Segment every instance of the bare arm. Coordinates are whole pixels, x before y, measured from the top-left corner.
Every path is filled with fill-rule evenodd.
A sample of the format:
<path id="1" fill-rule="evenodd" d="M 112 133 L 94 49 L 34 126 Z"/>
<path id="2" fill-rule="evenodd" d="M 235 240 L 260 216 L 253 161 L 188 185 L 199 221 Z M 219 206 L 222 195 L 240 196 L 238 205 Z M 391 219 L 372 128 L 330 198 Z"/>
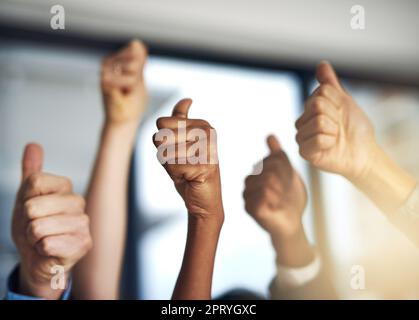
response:
<path id="1" fill-rule="evenodd" d="M 211 292 L 213 271 L 218 240 L 222 225 L 222 221 L 205 221 L 190 214 L 188 224 L 188 230 L 187 241 L 182 265 L 173 294 L 172 299 L 181 300 L 211 299 Z"/>
<path id="2" fill-rule="evenodd" d="M 127 211 L 127 196 L 129 168 L 138 125 L 141 119 L 146 103 L 146 92 L 142 75 L 146 54 L 144 47 L 140 42 L 134 41 L 122 50 L 104 60 L 102 68 L 102 86 L 106 115 L 106 119 L 102 132 L 98 151 L 87 194 L 87 210 L 91 223 L 91 230 L 94 246 L 90 253 L 78 264 L 74 277 L 74 296 L 78 299 L 117 299 L 119 295 L 119 288 L 126 233 Z"/>

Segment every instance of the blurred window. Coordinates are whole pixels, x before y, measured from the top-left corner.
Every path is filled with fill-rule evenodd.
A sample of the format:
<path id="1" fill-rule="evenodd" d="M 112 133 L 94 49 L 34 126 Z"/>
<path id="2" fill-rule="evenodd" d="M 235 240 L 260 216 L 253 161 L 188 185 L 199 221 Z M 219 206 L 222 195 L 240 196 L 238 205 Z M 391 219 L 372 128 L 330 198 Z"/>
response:
<path id="1" fill-rule="evenodd" d="M 70 177 L 77 192 L 84 193 L 96 149 L 103 117 L 98 77 L 101 55 L 97 52 L 88 52 L 80 50 L 64 49 L 53 46 L 34 45 L 16 42 L 10 43 L 0 38 L 1 45 L 0 52 L 0 297 L 2 297 L 5 289 L 5 279 L 17 260 L 15 249 L 10 237 L 10 222 L 16 191 L 20 182 L 22 152 L 25 144 L 34 141 L 43 144 L 45 154 L 44 171 Z"/>
<path id="2" fill-rule="evenodd" d="M 252 170 L 252 166 L 268 154 L 265 139 L 269 133 L 276 133 L 297 169 L 306 177 L 306 166 L 298 154 L 298 149 L 294 139 L 295 133 L 294 123 L 299 114 L 301 93 L 298 80 L 292 73 L 257 71 L 223 65 L 198 63 L 157 57 L 151 57 L 146 72 L 146 77 L 152 92 L 164 91 L 167 98 L 160 106 L 152 106 L 155 111 L 144 123 L 140 131 L 137 147 L 138 188 L 140 192 L 137 200 L 140 211 L 148 223 L 154 226 L 145 233 L 140 250 L 143 275 L 141 279 L 147 299 L 170 297 L 180 267 L 186 236 L 186 222 L 187 214 L 183 203 L 167 174 L 156 159 L 156 150 L 150 139 L 156 131 L 155 121 L 157 117 L 170 115 L 174 104 L 183 97 L 191 97 L 194 101 L 190 110 L 190 117 L 206 119 L 217 130 L 224 203 L 226 219 L 218 249 L 213 288 L 216 295 L 237 287 L 251 289 L 265 294 L 275 271 L 275 257 L 268 235 L 245 213 L 242 195 L 244 179 Z M 306 213 L 307 231 L 312 235 L 311 213 Z"/>

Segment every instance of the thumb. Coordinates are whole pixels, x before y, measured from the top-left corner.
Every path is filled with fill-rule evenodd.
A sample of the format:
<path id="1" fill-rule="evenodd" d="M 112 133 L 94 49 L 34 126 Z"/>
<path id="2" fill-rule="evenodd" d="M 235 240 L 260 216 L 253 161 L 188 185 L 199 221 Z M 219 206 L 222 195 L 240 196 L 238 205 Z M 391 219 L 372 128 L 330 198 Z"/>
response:
<path id="1" fill-rule="evenodd" d="M 276 153 L 282 150 L 280 143 L 277 138 L 277 137 L 273 135 L 269 135 L 267 138 L 267 143 L 271 153 Z"/>
<path id="2" fill-rule="evenodd" d="M 317 67 L 316 72 L 316 78 L 320 84 L 327 84 L 331 85 L 337 89 L 342 90 L 343 90 L 335 71 L 330 63 L 325 61 L 321 61 Z"/>
<path id="3" fill-rule="evenodd" d="M 41 145 L 34 143 L 28 143 L 25 147 L 22 159 L 22 180 L 26 179 L 30 175 L 41 171 L 43 163 L 43 150 Z"/>
<path id="4" fill-rule="evenodd" d="M 183 99 L 178 102 L 173 109 L 172 114 L 173 117 L 177 117 L 187 119 L 188 117 L 188 112 L 190 107 L 192 103 L 192 100 L 188 98 L 184 99 Z"/>

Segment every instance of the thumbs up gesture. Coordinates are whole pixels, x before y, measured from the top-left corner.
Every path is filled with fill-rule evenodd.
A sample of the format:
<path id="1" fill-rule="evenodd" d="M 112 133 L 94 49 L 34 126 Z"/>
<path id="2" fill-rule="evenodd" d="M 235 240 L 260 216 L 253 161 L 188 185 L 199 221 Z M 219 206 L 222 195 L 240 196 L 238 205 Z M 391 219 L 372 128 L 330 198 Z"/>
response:
<path id="1" fill-rule="evenodd" d="M 320 85 L 306 102 L 304 114 L 296 121 L 297 134 L 296 139 L 299 145 L 300 155 L 320 169 L 340 174 L 350 179 L 357 179 L 370 169 L 374 158 L 374 154 L 377 147 L 373 127 L 366 115 L 347 92 L 342 87 L 335 72 L 330 64 L 323 62 L 317 67 L 316 77 Z"/>
<path id="2" fill-rule="evenodd" d="M 144 68 L 147 57 L 147 52 L 145 44 L 135 39 L 118 52 L 107 57 L 102 61 L 101 78 L 101 85 L 106 112 L 106 121 L 108 125 L 133 124 L 136 128 L 145 110 L 147 101 L 147 92 L 144 80 Z"/>
<path id="3" fill-rule="evenodd" d="M 267 141 L 270 151 L 270 155 L 263 159 L 263 169 L 261 175 L 251 175 L 246 178 L 245 183 L 245 189 L 243 193 L 246 211 L 266 230 L 269 232 L 276 242 L 282 242 L 293 237 L 297 234 L 302 231 L 302 217 L 307 201 L 307 196 L 305 186 L 299 175 L 292 166 L 285 152 L 282 150 L 279 142 L 275 136 L 269 136 Z"/>
<path id="4" fill-rule="evenodd" d="M 72 185 L 69 179 L 42 172 L 43 154 L 42 148 L 36 144 L 28 144 L 25 149 L 22 161 L 22 180 L 17 194 L 12 223 L 12 236 L 20 255 L 19 282 L 19 290 L 22 294 L 49 299 L 58 299 L 63 292 L 63 288 L 54 289 L 50 281 L 55 274 L 54 269 L 58 266 L 63 268 L 66 281 L 71 269 L 79 259 L 85 255 L 92 246 L 89 229 L 89 218 L 84 212 L 85 203 L 82 197 L 73 193 Z"/>
<path id="5" fill-rule="evenodd" d="M 189 99 L 184 99 L 177 103 L 173 110 L 172 117 L 162 117 L 157 120 L 157 127 L 159 130 L 153 137 L 154 143 L 158 150 L 157 154 L 160 162 L 174 182 L 176 189 L 183 199 L 190 215 L 197 217 L 210 218 L 215 218 L 221 221 L 224 216 L 221 193 L 220 173 L 218 164 L 216 134 L 215 131 L 207 121 L 199 119 L 188 119 L 188 111 L 192 101 Z"/>

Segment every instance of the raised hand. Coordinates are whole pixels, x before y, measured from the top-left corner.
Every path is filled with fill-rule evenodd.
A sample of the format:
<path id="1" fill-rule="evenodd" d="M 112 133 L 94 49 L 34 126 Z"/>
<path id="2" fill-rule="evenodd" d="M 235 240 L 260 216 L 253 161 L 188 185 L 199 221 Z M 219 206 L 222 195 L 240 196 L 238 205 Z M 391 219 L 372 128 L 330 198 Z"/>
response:
<path id="1" fill-rule="evenodd" d="M 137 40 L 133 40 L 128 45 L 118 52 L 104 59 L 102 63 L 101 84 L 106 112 L 106 118 L 107 124 L 118 124 L 133 123 L 135 126 L 140 121 L 145 110 L 147 101 L 147 91 L 145 85 L 143 73 L 147 56 L 147 52 L 143 43 Z"/>
<path id="2" fill-rule="evenodd" d="M 86 197 L 87 209 L 91 222 L 91 232 L 95 246 L 76 266 L 73 279 L 73 295 L 79 299 L 118 299 L 123 260 L 127 220 L 127 199 L 129 170 L 136 138 L 138 126 L 145 112 L 147 101 L 147 92 L 144 80 L 144 68 L 147 56 L 146 47 L 139 41 L 135 40 L 131 42 L 120 51 L 105 58 L 102 64 L 101 87 L 106 115 L 99 146 Z"/>
<path id="3" fill-rule="evenodd" d="M 188 111 L 192 101 L 189 99 L 185 99 L 178 102 L 174 108 L 171 117 L 162 117 L 157 120 L 157 126 L 159 130 L 153 137 L 154 142 L 158 150 L 158 156 L 161 163 L 164 167 L 173 181 L 177 190 L 183 199 L 188 210 L 189 214 L 199 217 L 208 218 L 223 218 L 223 210 L 221 192 L 220 173 L 218 163 L 216 140 L 216 134 L 214 130 L 207 121 L 199 119 L 188 119 Z"/>
<path id="4" fill-rule="evenodd" d="M 304 114 L 296 121 L 297 134 L 296 139 L 299 145 L 301 156 L 320 169 L 340 174 L 350 179 L 357 179 L 366 173 L 372 166 L 377 148 L 373 127 L 365 114 L 347 92 L 342 87 L 331 65 L 323 62 L 317 67 L 316 77 L 320 85 L 306 102 Z"/>
<path id="5" fill-rule="evenodd" d="M 43 154 L 42 148 L 36 144 L 28 144 L 25 149 L 22 162 L 22 181 L 18 192 L 13 215 L 12 228 L 12 236 L 20 255 L 19 291 L 24 294 L 50 299 L 58 299 L 63 291 L 55 290 L 51 287 L 51 279 L 54 274 L 52 268 L 57 265 L 64 268 L 66 278 L 75 264 L 85 255 L 92 245 L 89 229 L 89 220 L 84 211 L 85 202 L 81 196 L 74 194 L 70 180 L 66 178 L 49 174 L 42 172 Z"/>
<path id="6" fill-rule="evenodd" d="M 267 140 L 270 151 L 270 155 L 263 160 L 263 172 L 259 175 L 251 175 L 246 178 L 245 183 L 245 189 L 243 193 L 246 211 L 267 231 L 272 235 L 280 239 L 286 239 L 294 236 L 302 227 L 302 217 L 307 201 L 307 193 L 303 182 L 299 175 L 292 166 L 286 154 L 282 149 L 276 137 L 270 135 Z"/>
<path id="7" fill-rule="evenodd" d="M 153 140 L 158 150 L 158 158 L 175 184 L 176 189 L 183 199 L 188 212 L 188 232 L 184 256 L 181 269 L 173 294 L 173 299 L 211 299 L 212 276 L 217 245 L 224 218 L 224 213 L 221 194 L 220 171 L 219 171 L 215 130 L 204 120 L 188 119 L 188 111 L 192 102 L 189 98 L 178 102 L 174 108 L 171 117 L 164 117 L 157 120 L 158 132 L 153 136 Z"/>
<path id="8" fill-rule="evenodd" d="M 302 179 L 292 166 L 285 152 L 283 151 L 277 138 L 273 136 L 269 136 L 267 140 L 270 151 L 270 155 L 263 160 L 263 169 L 260 175 L 251 175 L 246 178 L 245 183 L 245 189 L 243 193 L 246 211 L 270 234 L 272 242 L 277 254 L 278 261 L 281 265 L 293 267 L 300 267 L 305 266 L 313 260 L 314 256 L 314 251 L 311 247 L 307 239 L 302 222 L 302 217 L 307 201 L 307 193 Z"/>

